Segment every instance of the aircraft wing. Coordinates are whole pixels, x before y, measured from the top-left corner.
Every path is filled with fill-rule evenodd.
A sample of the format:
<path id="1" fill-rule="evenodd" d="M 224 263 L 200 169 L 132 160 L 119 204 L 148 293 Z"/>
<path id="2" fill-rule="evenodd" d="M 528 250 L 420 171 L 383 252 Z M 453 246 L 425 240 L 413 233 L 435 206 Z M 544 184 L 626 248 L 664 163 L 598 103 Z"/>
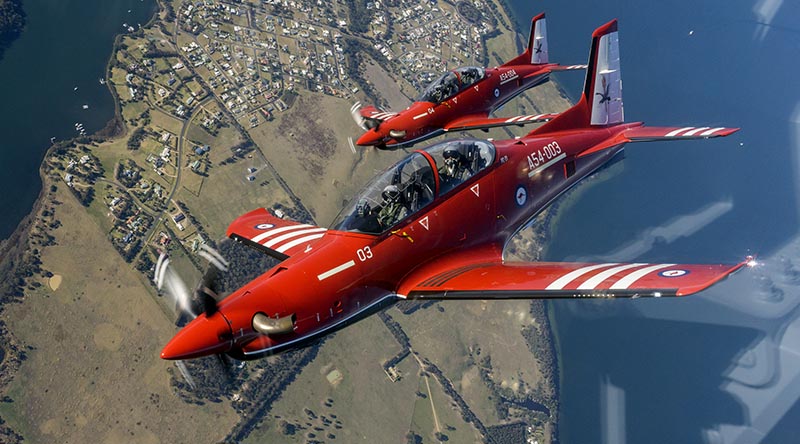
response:
<path id="1" fill-rule="evenodd" d="M 233 221 L 228 228 L 227 237 L 263 252 L 279 260 L 283 260 L 297 253 L 302 253 L 323 237 L 327 229 L 283 219 L 274 216 L 265 209 L 261 208 L 245 214 Z"/>
<path id="2" fill-rule="evenodd" d="M 542 299 L 546 298 L 639 297 L 685 296 L 705 289 L 746 265 L 752 258 L 735 265 L 702 265 L 663 263 L 581 263 L 555 262 L 491 262 L 457 263 L 445 261 L 445 265 L 433 264 L 412 274 L 401 285 L 397 293 L 412 299 Z"/>
<path id="3" fill-rule="evenodd" d="M 538 114 L 536 115 L 527 115 L 510 117 L 496 118 L 491 118 L 483 116 L 469 116 L 457 119 L 444 126 L 444 132 L 480 129 L 487 129 L 497 127 L 514 125 L 521 126 L 527 124 L 548 122 L 559 114 Z"/>

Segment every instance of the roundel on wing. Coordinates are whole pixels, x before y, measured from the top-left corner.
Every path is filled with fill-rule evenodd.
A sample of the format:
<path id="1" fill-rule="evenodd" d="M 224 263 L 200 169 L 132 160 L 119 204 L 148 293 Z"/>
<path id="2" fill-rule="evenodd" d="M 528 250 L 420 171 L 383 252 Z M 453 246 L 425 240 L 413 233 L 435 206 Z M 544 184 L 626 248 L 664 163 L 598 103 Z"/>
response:
<path id="1" fill-rule="evenodd" d="M 255 226 L 256 229 L 261 230 L 266 230 L 274 227 L 274 224 L 267 223 L 263 223 Z"/>
<path id="2" fill-rule="evenodd" d="M 518 206 L 522 206 L 526 203 L 527 199 L 527 192 L 525 186 L 521 185 L 519 186 L 518 186 L 515 192 L 515 200 Z"/>
<path id="3" fill-rule="evenodd" d="M 671 269 L 669 270 L 665 270 L 659 273 L 660 276 L 670 278 L 683 276 L 689 273 L 689 271 L 680 269 Z"/>

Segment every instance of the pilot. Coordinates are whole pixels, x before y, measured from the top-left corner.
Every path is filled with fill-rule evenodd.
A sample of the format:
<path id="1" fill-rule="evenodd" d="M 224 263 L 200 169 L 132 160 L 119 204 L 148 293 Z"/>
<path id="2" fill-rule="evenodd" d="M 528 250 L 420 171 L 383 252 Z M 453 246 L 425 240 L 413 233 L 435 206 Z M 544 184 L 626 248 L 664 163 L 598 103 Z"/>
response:
<path id="1" fill-rule="evenodd" d="M 353 228 L 360 231 L 370 233 L 377 233 L 381 231 L 381 226 L 378 220 L 378 216 L 368 203 L 366 199 L 361 199 L 358 203 L 355 210 L 355 215 L 356 217 L 353 224 Z"/>
<path id="2" fill-rule="evenodd" d="M 439 170 L 441 185 L 443 192 L 453 188 L 474 174 L 469 161 L 465 155 L 456 147 L 446 147 L 443 154 L 444 160 L 444 165 Z"/>
<path id="3" fill-rule="evenodd" d="M 469 86 L 477 80 L 478 76 L 478 72 L 476 68 L 465 68 L 461 74 L 461 82 L 463 86 Z"/>
<path id="4" fill-rule="evenodd" d="M 400 191 L 397 185 L 392 184 L 385 187 L 382 193 L 383 203 L 382 207 L 378 214 L 377 219 L 381 226 L 385 228 L 392 226 L 398 221 L 402 219 L 409 214 L 408 208 L 403 204 Z"/>

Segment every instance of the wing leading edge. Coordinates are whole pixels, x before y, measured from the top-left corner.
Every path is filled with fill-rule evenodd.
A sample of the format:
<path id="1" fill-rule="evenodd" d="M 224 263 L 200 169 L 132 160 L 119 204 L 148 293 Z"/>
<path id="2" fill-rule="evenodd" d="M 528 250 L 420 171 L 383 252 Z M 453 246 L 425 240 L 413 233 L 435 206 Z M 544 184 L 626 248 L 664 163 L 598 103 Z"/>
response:
<path id="1" fill-rule="evenodd" d="M 734 265 L 715 264 L 710 265 L 663 263 L 626 263 L 502 262 L 465 263 L 461 265 L 441 267 L 433 266 L 411 275 L 399 289 L 398 294 L 406 295 L 410 299 L 509 299 L 627 297 L 650 297 L 683 296 L 699 292 L 722 280 L 748 263 L 749 259 Z"/>

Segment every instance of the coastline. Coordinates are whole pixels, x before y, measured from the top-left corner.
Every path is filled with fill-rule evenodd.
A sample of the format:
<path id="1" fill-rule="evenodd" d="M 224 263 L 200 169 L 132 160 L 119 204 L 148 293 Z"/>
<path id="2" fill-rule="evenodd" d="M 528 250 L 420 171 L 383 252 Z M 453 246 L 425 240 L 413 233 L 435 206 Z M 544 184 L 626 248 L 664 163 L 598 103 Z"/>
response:
<path id="1" fill-rule="evenodd" d="M 6 303 L 23 303 L 26 296 L 24 290 L 30 285 L 41 285 L 38 281 L 30 282 L 31 278 L 46 278 L 53 274 L 42 269 L 38 246 L 45 247 L 50 239 L 49 235 L 43 234 L 45 241 L 36 245 L 32 239 L 38 232 L 47 233 L 48 221 L 44 213 L 47 206 L 60 204 L 55 198 L 55 189 L 57 185 L 47 173 L 47 159 L 55 150 L 66 149 L 77 141 L 94 142 L 99 143 L 123 136 L 127 133 L 119 97 L 110 82 L 105 82 L 114 103 L 114 114 L 103 127 L 91 135 L 74 137 L 51 144 L 44 154 L 38 172 L 42 186 L 29 214 L 22 219 L 8 238 L 0 240 L 0 276 L 3 280 L 0 284 L 0 316 L 5 310 Z M 21 364 L 26 358 L 24 349 L 4 321 L 0 319 L 0 392 L 5 392 L 8 386 L 13 380 Z M 112 64 L 124 33 L 116 33 L 107 61 L 105 73 L 106 78 L 110 78 Z M 10 439 L 14 442 L 23 442 L 23 437 L 10 427 L 0 415 L 0 436 Z M 149 26 L 156 20 L 162 7 L 161 0 L 156 0 L 156 7 L 145 26 Z M 0 46 L 0 59 L 4 48 Z"/>
<path id="2" fill-rule="evenodd" d="M 9 238 L 0 242 L 0 253 L 2 257 L 0 264 L 0 275 L 14 278 L 4 280 L 5 285 L 15 285 L 11 289 L 1 288 L 0 313 L 4 312 L 4 304 L 8 302 L 21 302 L 25 297 L 24 290 L 28 284 L 28 278 L 46 277 L 39 265 L 41 261 L 37 247 L 44 244 L 38 244 L 32 239 L 35 235 L 46 232 L 50 221 L 45 213 L 50 205 L 59 205 L 51 187 L 64 185 L 48 175 L 46 159 L 56 150 L 65 148 L 76 141 L 91 142 L 103 142 L 126 135 L 128 128 L 122 115 L 122 107 L 119 96 L 110 82 L 105 82 L 114 102 L 114 114 L 102 129 L 88 136 L 76 137 L 56 143 L 48 148 L 39 167 L 39 174 L 42 186 L 31 211 L 17 226 Z M 9 350 L 15 351 L 16 343 L 13 333 L 0 324 L 0 343 L 10 345 L 8 353 L 0 357 L 0 361 L 3 377 L 0 381 L 0 391 L 4 390 L 13 378 L 24 355 L 12 355 Z M 531 311 L 541 313 L 546 320 L 541 332 L 553 352 L 557 362 L 559 358 L 555 345 L 554 334 L 546 303 L 542 306 L 541 301 L 534 301 L 531 305 Z M 552 371 L 556 378 L 554 382 L 555 403 L 550 405 L 554 428 L 552 435 L 553 442 L 558 442 L 557 429 L 558 431 L 559 365 Z M 524 41 L 521 37 L 515 17 L 504 0 L 495 3 L 500 5 L 505 16 L 510 19 L 516 28 L 513 40 L 519 45 Z M 106 78 L 110 78 L 112 65 L 120 43 L 126 34 L 120 33 L 115 36 L 113 46 L 106 65 Z M 145 26 L 151 26 L 164 8 L 163 0 L 156 0 L 157 8 Z M 544 231 L 549 231 L 550 223 L 543 225 Z M 23 278 L 24 282 L 17 287 L 18 280 Z"/>

